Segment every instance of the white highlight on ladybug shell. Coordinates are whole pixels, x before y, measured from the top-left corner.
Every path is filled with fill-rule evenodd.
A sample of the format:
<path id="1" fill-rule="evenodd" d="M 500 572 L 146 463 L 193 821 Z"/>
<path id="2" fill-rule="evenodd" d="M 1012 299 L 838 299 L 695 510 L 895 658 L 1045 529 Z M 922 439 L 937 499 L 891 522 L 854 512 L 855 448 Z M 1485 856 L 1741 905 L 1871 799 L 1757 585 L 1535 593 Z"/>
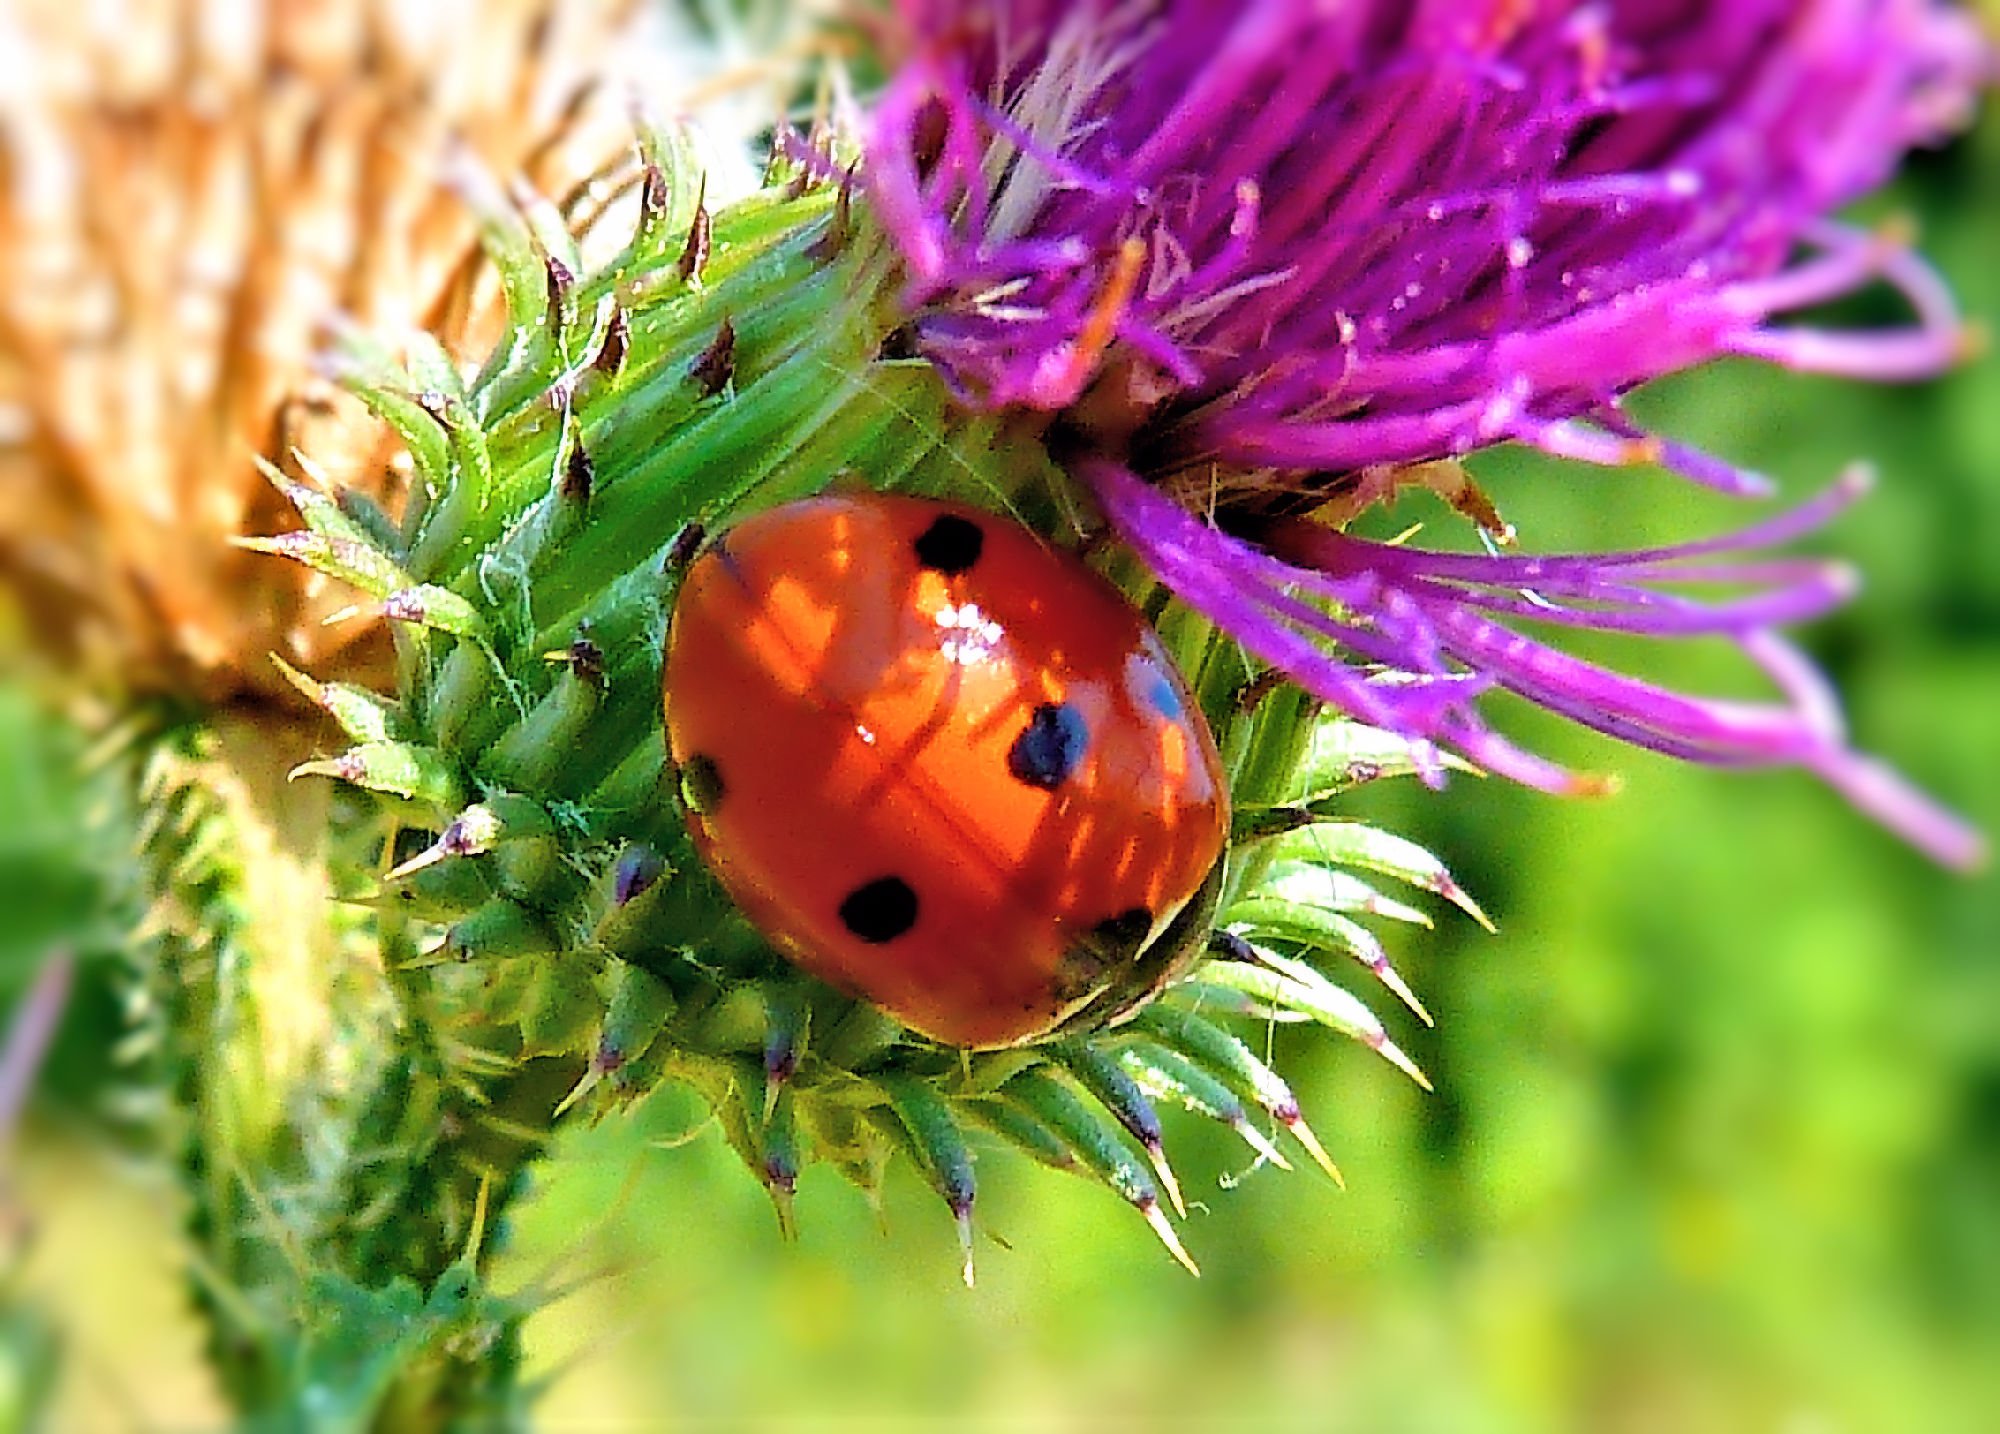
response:
<path id="1" fill-rule="evenodd" d="M 939 650 L 947 660 L 966 666 L 974 665 L 991 659 L 994 649 L 1004 636 L 1004 630 L 999 623 L 987 618 L 975 602 L 955 607 L 948 604 L 940 608 L 936 616 L 937 626 L 947 634 Z"/>

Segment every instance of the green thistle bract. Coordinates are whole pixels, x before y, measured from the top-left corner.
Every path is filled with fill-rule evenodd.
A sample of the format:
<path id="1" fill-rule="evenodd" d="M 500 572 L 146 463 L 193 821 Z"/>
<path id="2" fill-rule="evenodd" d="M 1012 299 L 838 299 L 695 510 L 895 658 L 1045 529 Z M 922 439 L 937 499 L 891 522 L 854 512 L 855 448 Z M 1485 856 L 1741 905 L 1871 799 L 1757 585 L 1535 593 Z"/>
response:
<path id="1" fill-rule="evenodd" d="M 696 1087 L 789 1228 L 800 1166 L 826 1160 L 873 1197 L 888 1160 L 906 1153 L 941 1194 L 971 1245 L 976 1148 L 992 1141 L 1108 1185 L 1192 1268 L 1167 1213 L 1184 1207 L 1154 1102 L 1180 1105 L 1238 1130 L 1260 1161 L 1285 1165 L 1284 1138 L 1332 1171 L 1289 1087 L 1229 1026 L 1231 1020 L 1316 1022 L 1360 1039 L 1419 1078 L 1377 1018 L 1329 974 L 1332 961 L 1356 960 L 1423 1015 L 1358 916 L 1427 920 L 1369 885 L 1369 873 L 1418 885 L 1480 915 L 1438 862 L 1410 844 L 1338 818 L 1341 793 L 1360 781 L 1419 770 L 1419 754 L 1271 682 L 1130 562 L 1107 552 L 1101 565 L 1151 617 L 1215 729 L 1238 815 L 1208 961 L 1123 1025 L 1021 1050 L 974 1054 L 936 1045 L 790 969 L 731 906 L 689 848 L 660 730 L 660 653 L 676 575 L 699 531 L 835 484 L 950 497 L 1005 511 L 1050 535 L 1073 538 L 1093 525 L 1031 416 L 969 411 L 900 332 L 900 258 L 862 213 L 834 139 L 782 146 L 762 192 L 712 212 L 682 137 L 643 123 L 630 187 L 639 199 L 632 241 L 609 264 L 587 269 L 559 215 L 540 200 L 465 177 L 509 304 L 509 331 L 469 379 L 419 334 L 399 353 L 379 336 L 345 334 L 332 361 L 339 378 L 399 432 L 415 464 L 410 509 L 392 520 L 344 494 L 285 484 L 305 529 L 250 543 L 338 578 L 396 626 L 401 686 L 393 697 L 294 679 L 348 735 L 348 748 L 298 769 L 378 792 L 389 818 L 372 905 L 392 989 L 459 1034 L 436 1045 L 471 1120 L 437 1143 L 444 1201 L 430 1263 L 463 1246 L 476 1192 L 498 1199 L 561 1114 L 607 1112 L 669 1080 Z"/>

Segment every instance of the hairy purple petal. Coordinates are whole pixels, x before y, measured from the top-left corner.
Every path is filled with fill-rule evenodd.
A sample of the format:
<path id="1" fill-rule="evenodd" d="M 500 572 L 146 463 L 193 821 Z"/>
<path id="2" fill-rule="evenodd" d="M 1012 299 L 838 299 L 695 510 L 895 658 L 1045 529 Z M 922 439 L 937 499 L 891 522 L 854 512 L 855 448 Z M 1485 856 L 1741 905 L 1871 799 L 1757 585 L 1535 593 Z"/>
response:
<path id="1" fill-rule="evenodd" d="M 1510 438 L 1597 463 L 1659 458 L 1715 487 L 1754 489 L 1713 459 L 1643 443 L 1607 414 L 1633 384 L 1728 353 L 1814 369 L 1898 380 L 1933 373 L 1960 355 L 1964 338 L 1948 295 L 1898 237 L 1842 231 L 1824 216 L 1882 180 L 1904 152 L 1958 126 L 1991 64 L 1970 17 L 1933 0 L 1621 0 L 1582 6 L 1548 0 L 1318 4 L 1311 0 L 1081 0 L 1071 3 L 901 0 L 910 53 L 873 113 L 864 181 L 907 266 L 919 342 L 966 394 L 983 403 L 1065 409 L 1124 359 L 1155 369 L 1176 395 L 1144 402 L 1161 441 L 1189 457 L 1253 468 L 1331 470 L 1452 455 Z M 1916 318 L 1907 329 L 1856 335 L 1782 326 L 1774 320 L 1878 280 L 1903 292 Z M 1136 240 L 1144 259 L 1137 284 L 1109 316 L 1117 338 L 1108 348 L 1083 341 L 1106 313 L 1119 254 Z"/>
<path id="2" fill-rule="evenodd" d="M 1724 767 L 1796 765 L 1816 773 L 1864 810 L 1943 863 L 1969 868 L 1984 856 L 1978 835 L 1847 745 L 1836 702 L 1810 664 L 1776 635 L 1772 627 L 1815 615 L 1844 598 L 1852 582 L 1838 566 L 1804 560 L 1733 558 L 1821 523 L 1852 501 L 1864 484 L 1853 474 L 1820 499 L 1737 535 L 1628 553 L 1542 557 L 1437 553 L 1357 539 L 1302 519 L 1272 522 L 1253 544 L 1206 524 L 1116 462 L 1092 458 L 1077 465 L 1115 530 L 1171 588 L 1246 647 L 1340 710 L 1413 739 L 1450 746 L 1491 769 L 1546 790 L 1575 793 L 1601 785 L 1526 754 L 1492 731 L 1477 708 L 1483 693 L 1501 688 L 1613 738 L 1684 759 Z M 1716 637 L 1731 642 L 1773 682 L 1778 701 L 1746 702 L 1688 696 L 1572 656 L 1500 619 L 1673 638 Z M 1746 595 L 1703 601 L 1670 588 L 1707 582 L 1752 587 Z"/>

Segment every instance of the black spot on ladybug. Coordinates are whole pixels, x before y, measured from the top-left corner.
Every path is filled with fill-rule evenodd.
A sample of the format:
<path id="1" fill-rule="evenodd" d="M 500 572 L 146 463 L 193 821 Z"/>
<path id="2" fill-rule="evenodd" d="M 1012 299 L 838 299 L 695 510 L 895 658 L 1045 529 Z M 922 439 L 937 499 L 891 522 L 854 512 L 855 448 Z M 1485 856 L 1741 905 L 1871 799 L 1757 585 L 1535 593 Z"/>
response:
<path id="1" fill-rule="evenodd" d="M 1158 714 L 1170 722 L 1178 722 L 1184 717 L 1184 708 L 1174 684 L 1165 672 L 1156 672 L 1147 690 L 1147 698 Z"/>
<path id="2" fill-rule="evenodd" d="M 680 782 L 683 801 L 695 815 L 707 815 L 716 810 L 726 794 L 726 784 L 715 761 L 703 754 L 693 754 L 680 766 Z"/>
<path id="3" fill-rule="evenodd" d="M 948 514 L 939 517 L 915 540 L 914 549 L 919 561 L 925 568 L 952 576 L 968 571 L 978 562 L 983 549 L 984 533 L 977 523 L 961 516 Z"/>
<path id="4" fill-rule="evenodd" d="M 910 886 L 898 877 L 886 876 L 870 881 L 850 892 L 839 907 L 839 918 L 852 935 L 869 944 L 885 944 L 907 933 L 916 924 L 919 908 L 918 898 Z"/>
<path id="5" fill-rule="evenodd" d="M 1081 715 L 1067 704 L 1043 704 L 1035 709 L 1028 723 L 1008 751 L 1009 774 L 1022 783 L 1045 790 L 1053 790 L 1069 777 L 1083 757 L 1088 741 L 1088 732 Z"/>

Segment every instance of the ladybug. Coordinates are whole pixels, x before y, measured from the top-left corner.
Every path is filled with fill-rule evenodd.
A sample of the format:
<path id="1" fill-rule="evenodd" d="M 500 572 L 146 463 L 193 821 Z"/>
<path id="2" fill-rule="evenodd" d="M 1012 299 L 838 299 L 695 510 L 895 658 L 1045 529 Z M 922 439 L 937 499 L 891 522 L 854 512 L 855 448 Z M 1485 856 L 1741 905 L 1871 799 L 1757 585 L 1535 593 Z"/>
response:
<path id="1" fill-rule="evenodd" d="M 975 508 L 902 496 L 862 495 L 802 499 L 748 518 L 713 541 L 689 563 L 672 613 L 665 658 L 666 729 L 693 843 L 742 910 L 794 964 L 944 1044 L 1003 1047 L 1118 1018 L 1151 997 L 1205 945 L 1222 874 L 1229 805 L 1216 745 L 1185 684 L 1145 619 L 1104 578 L 1024 528 Z"/>

